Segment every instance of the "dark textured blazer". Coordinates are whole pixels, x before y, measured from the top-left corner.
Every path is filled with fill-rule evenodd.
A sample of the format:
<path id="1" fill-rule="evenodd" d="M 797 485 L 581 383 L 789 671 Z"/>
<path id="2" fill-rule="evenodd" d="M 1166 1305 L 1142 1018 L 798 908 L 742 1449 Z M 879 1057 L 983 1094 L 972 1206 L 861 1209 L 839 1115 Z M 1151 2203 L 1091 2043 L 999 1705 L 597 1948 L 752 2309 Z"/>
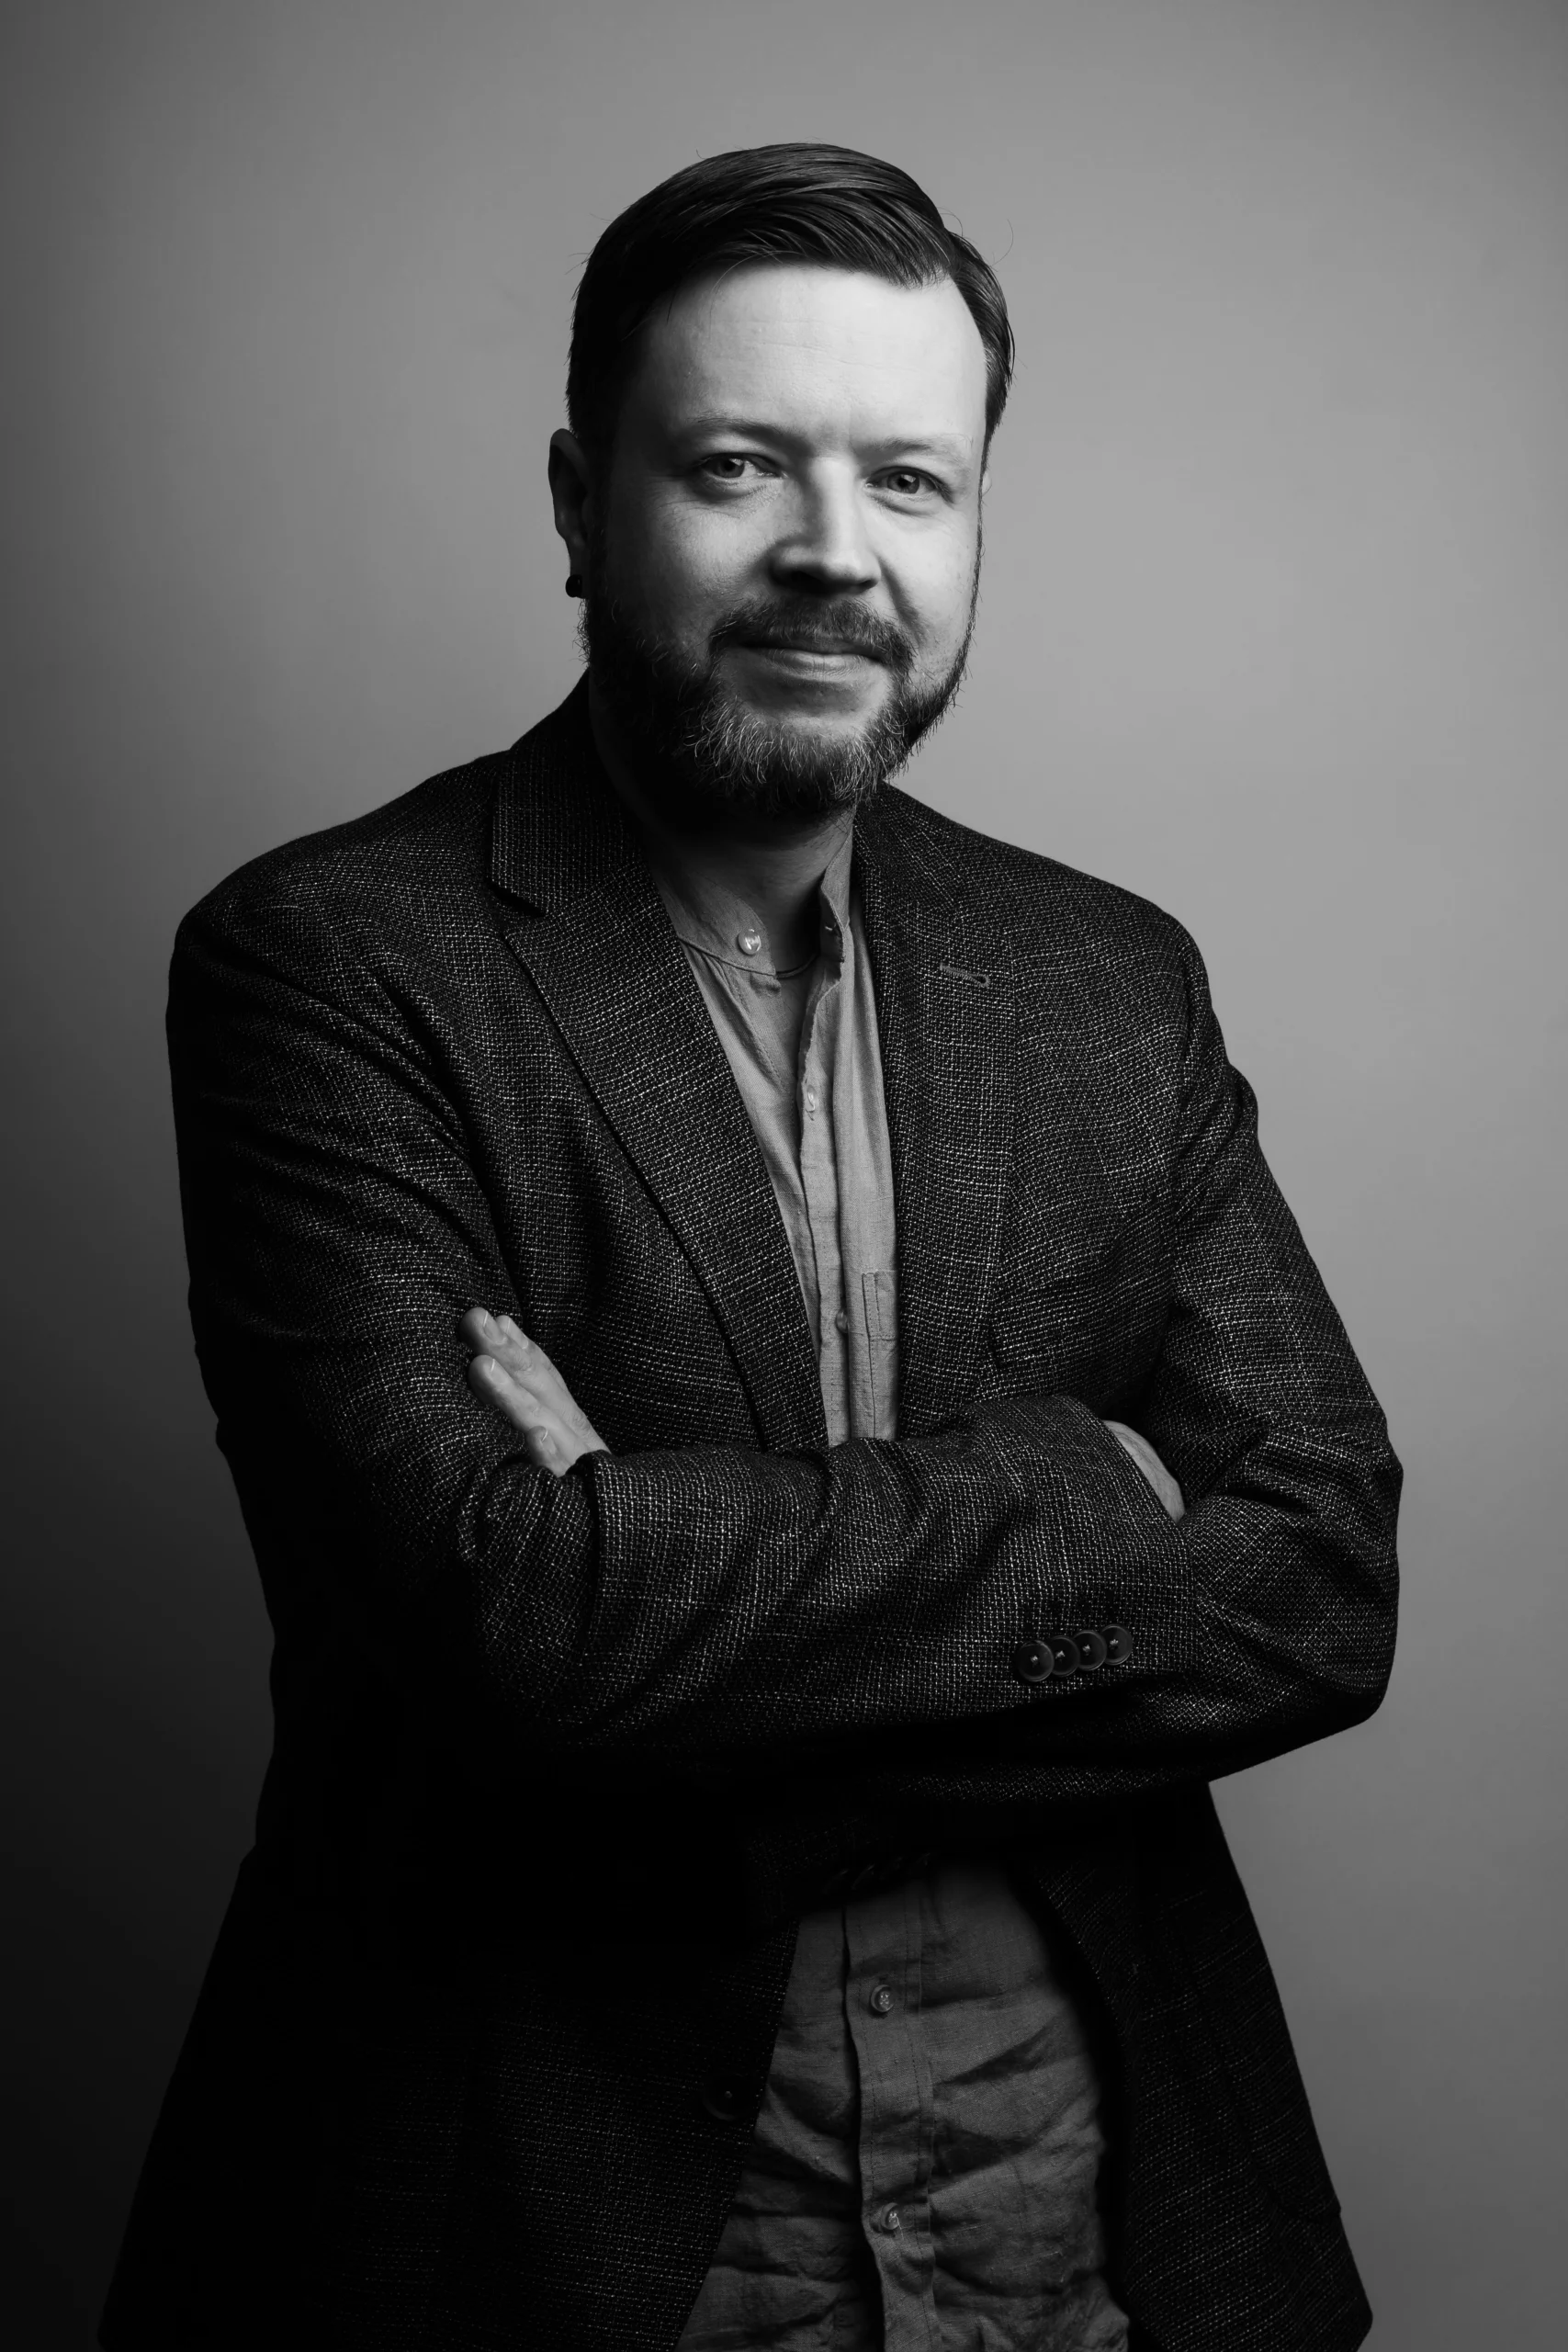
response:
<path id="1" fill-rule="evenodd" d="M 245 867 L 186 919 L 175 955 L 170 1031 L 197 1345 L 276 1626 L 276 1748 L 248 1856 L 149 2155 L 104 2324 L 107 2346 L 655 2352 L 675 2345 L 722 2225 L 761 2097 L 800 1908 L 933 1849 L 998 1848 L 1077 1959 L 1113 2102 L 1115 2284 L 1165 2352 L 1337 2352 L 1369 2324 L 1265 1957 L 1208 1797 L 1208 1781 L 1365 1718 L 1391 1665 L 1397 1475 L 1382 1417 L 1257 1145 L 1253 1097 L 1226 1061 L 1196 951 L 1174 921 L 1122 890 L 973 833 L 890 790 L 858 820 L 856 856 L 879 1009 L 900 1241 L 901 1438 L 829 1449 L 803 1298 L 760 1153 L 679 944 L 591 746 L 582 689 L 516 746 Z M 554 1480 L 468 1393 L 455 1325 L 470 1302 L 511 1309 L 550 1352 L 612 1451 Z M 1113 1623 L 1130 1636 L 1122 1661 L 1022 1679 L 1032 1640 Z M 1190 1499 L 1175 1525 L 1101 1422 L 1144 1430 Z"/>

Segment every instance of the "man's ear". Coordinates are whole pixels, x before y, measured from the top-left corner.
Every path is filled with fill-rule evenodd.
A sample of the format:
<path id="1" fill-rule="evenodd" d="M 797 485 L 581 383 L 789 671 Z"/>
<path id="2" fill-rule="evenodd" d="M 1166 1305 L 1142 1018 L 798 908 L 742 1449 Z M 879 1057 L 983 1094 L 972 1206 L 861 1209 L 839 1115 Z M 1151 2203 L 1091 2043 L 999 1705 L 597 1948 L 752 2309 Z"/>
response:
<path id="1" fill-rule="evenodd" d="M 567 548 L 570 572 L 584 582 L 589 573 L 590 502 L 592 492 L 592 471 L 588 458 L 574 435 L 564 428 L 553 433 L 549 448 L 548 475 L 556 527 Z"/>

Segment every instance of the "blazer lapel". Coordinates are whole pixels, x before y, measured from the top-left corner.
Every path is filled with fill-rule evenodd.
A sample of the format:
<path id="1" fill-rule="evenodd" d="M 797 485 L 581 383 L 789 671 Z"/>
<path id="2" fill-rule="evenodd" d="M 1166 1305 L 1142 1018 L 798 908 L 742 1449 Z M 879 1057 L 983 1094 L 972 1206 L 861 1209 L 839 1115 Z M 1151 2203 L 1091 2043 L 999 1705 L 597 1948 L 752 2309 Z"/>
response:
<path id="1" fill-rule="evenodd" d="M 873 964 L 893 1162 L 897 1221 L 901 1432 L 912 1436 L 934 1431 L 962 1410 L 982 1366 L 991 1285 L 1001 1242 L 1010 1179 L 1014 1011 L 1010 940 L 1003 927 L 978 922 L 964 904 L 959 876 L 930 840 L 922 812 L 899 793 L 888 793 L 857 820 L 856 864 Z"/>
<path id="2" fill-rule="evenodd" d="M 492 834 L 491 881 L 510 902 L 502 917 L 508 940 L 530 973 L 589 1089 L 708 1294 L 769 1448 L 787 1452 L 826 1445 L 818 1376 L 799 1283 L 764 1164 L 722 1049 L 637 844 L 593 751 L 581 685 L 560 709 L 514 748 L 512 771 L 498 797 Z"/>

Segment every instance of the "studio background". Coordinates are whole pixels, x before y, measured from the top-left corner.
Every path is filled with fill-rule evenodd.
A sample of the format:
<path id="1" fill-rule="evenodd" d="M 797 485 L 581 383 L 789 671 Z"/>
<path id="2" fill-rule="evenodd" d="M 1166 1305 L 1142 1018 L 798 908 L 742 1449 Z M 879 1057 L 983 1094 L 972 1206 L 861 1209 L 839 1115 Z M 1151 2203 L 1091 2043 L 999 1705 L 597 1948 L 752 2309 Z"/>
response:
<path id="1" fill-rule="evenodd" d="M 1374 2352 L 1547 2352 L 1562 2342 L 1565 1511 L 1564 754 L 1568 752 L 1568 9 L 1520 0 L 801 0 L 776 6 L 51 0 L 11 9 L 6 134 L 7 501 L 5 1216 L 8 1470 L 0 1688 L 12 1919 L 3 1938 L 14 2274 L 0 2290 L 8 2341 L 41 2352 L 86 2347 L 141 2153 L 243 1850 L 267 1747 L 266 1623 L 189 1345 L 161 1023 L 167 954 L 179 913 L 238 862 L 513 739 L 561 697 L 578 667 L 544 483 L 577 272 L 601 228 L 634 195 L 703 152 L 801 135 L 868 147 L 909 167 L 999 267 L 1021 362 L 995 458 L 979 635 L 964 701 L 913 770 L 913 789 L 971 823 L 1117 878 L 1174 910 L 1204 946 L 1233 1056 L 1260 1091 L 1265 1144 L 1387 1408 L 1407 1471 L 1403 1640 L 1391 1698 L 1368 1727 L 1224 1784 L 1219 1800 L 1271 1953 L 1377 2322 Z"/>

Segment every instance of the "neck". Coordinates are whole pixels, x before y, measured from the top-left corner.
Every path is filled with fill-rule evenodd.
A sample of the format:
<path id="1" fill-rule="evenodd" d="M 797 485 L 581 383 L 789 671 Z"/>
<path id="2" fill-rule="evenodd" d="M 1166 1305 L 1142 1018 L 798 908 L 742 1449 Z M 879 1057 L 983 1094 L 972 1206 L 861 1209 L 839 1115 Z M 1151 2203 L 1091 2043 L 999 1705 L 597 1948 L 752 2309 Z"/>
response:
<path id="1" fill-rule="evenodd" d="M 824 872 L 853 821 L 848 809 L 813 820 L 780 818 L 739 806 L 696 802 L 660 791 L 637 767 L 591 686 L 590 717 L 595 747 L 617 794 L 638 827 L 651 861 L 680 894 L 700 900 L 715 891 L 741 901 L 755 914 L 767 944 L 768 959 L 778 968 L 790 968 L 816 953 L 818 933 L 817 891 Z"/>

